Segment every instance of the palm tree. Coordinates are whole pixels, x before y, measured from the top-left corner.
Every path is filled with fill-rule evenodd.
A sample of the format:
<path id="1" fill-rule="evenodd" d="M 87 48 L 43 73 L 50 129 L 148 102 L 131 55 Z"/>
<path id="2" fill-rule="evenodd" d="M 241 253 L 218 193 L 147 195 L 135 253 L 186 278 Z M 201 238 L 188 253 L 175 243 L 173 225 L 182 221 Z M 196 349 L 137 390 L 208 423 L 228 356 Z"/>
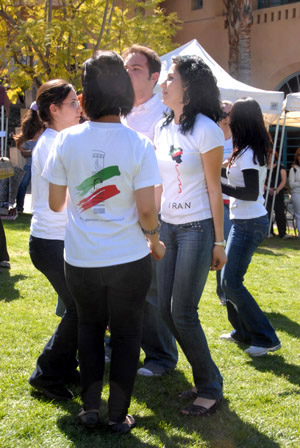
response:
<path id="1" fill-rule="evenodd" d="M 251 83 L 251 36 L 252 14 L 252 0 L 222 0 L 225 7 L 226 24 L 228 29 L 229 49 L 229 73 L 235 78 L 249 84 Z"/>

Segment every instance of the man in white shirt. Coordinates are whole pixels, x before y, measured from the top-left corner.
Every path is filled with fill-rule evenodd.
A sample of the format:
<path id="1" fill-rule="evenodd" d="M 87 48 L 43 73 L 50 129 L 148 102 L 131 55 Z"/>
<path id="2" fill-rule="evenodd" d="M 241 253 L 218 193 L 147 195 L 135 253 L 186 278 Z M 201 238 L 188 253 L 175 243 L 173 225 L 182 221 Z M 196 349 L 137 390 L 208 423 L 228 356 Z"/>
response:
<path id="1" fill-rule="evenodd" d="M 152 93 L 160 74 L 161 64 L 158 54 L 149 48 L 139 45 L 134 45 L 124 51 L 123 56 L 125 67 L 129 74 L 133 85 L 135 96 L 134 106 L 130 114 L 122 118 L 123 124 L 145 135 L 153 141 L 154 137 L 154 130 L 157 123 L 163 116 L 163 113 L 166 108 L 157 95 Z M 142 343 L 142 348 L 145 353 L 144 367 L 137 370 L 139 374 L 145 376 L 159 376 L 166 372 L 175 368 L 178 360 L 178 354 L 175 339 L 160 316 L 158 308 L 158 303 L 156 279 L 156 270 L 157 262 L 153 261 L 152 276 L 152 282 L 146 299 L 146 303 Z"/>

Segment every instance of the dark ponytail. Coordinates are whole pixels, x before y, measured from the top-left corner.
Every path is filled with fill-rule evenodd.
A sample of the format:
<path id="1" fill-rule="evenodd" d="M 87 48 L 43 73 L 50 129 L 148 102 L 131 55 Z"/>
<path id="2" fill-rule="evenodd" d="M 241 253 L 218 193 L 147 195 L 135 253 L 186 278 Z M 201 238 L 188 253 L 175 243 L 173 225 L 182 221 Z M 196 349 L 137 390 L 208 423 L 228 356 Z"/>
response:
<path id="1" fill-rule="evenodd" d="M 21 149 L 24 142 L 28 141 L 33 139 L 36 134 L 40 131 L 44 129 L 44 125 L 40 119 L 36 110 L 30 108 L 26 113 L 23 118 L 21 124 L 21 132 L 13 136 L 14 139 L 18 148 Z"/>

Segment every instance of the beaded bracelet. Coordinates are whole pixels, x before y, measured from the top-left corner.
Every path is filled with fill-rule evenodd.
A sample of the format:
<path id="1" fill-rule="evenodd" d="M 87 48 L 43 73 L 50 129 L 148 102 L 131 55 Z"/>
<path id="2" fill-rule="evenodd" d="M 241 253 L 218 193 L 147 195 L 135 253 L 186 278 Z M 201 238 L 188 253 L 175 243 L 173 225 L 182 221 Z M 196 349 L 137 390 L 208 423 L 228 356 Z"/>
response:
<path id="1" fill-rule="evenodd" d="M 155 229 L 151 230 L 146 230 L 142 228 L 143 233 L 147 235 L 152 235 L 156 233 L 159 233 L 161 225 L 160 226 L 160 222 L 157 227 Z"/>

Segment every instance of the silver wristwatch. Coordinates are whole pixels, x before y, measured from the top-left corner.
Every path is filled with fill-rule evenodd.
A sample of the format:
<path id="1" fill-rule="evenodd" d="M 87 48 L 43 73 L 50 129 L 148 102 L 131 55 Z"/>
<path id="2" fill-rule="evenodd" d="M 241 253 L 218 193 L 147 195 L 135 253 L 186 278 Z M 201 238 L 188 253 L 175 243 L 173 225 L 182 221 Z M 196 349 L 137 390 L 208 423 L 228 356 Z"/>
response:
<path id="1" fill-rule="evenodd" d="M 226 245 L 226 240 L 222 240 L 224 241 L 214 242 L 214 245 L 224 247 L 225 249 Z"/>

